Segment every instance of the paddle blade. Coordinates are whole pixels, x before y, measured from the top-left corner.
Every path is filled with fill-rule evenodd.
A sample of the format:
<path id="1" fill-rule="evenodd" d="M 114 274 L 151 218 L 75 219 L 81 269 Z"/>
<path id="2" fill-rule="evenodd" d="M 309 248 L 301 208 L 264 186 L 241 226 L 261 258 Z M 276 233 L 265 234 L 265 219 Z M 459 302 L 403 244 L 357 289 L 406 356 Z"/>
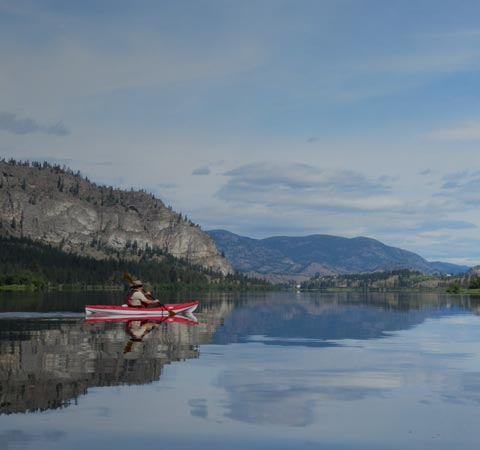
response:
<path id="1" fill-rule="evenodd" d="M 124 272 L 124 279 L 130 283 L 131 284 L 133 284 L 134 280 L 132 276 L 127 272 Z"/>

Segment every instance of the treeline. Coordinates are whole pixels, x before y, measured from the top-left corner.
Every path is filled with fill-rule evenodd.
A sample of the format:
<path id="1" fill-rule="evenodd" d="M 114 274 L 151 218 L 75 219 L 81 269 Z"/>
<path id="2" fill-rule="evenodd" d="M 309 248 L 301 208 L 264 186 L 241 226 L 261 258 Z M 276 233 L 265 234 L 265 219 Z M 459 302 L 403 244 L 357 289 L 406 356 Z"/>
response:
<path id="1" fill-rule="evenodd" d="M 428 275 L 418 271 L 414 271 L 406 269 L 400 269 L 389 271 L 368 273 L 362 274 L 350 274 L 331 276 L 318 276 L 302 283 L 301 288 L 310 290 L 339 288 L 360 289 L 419 289 L 423 288 L 428 289 L 442 287 L 446 287 L 452 280 L 445 276 L 438 276 Z"/>
<path id="2" fill-rule="evenodd" d="M 474 291 L 479 294 L 480 290 L 480 276 L 475 274 L 471 275 L 467 275 L 460 277 L 454 279 L 449 285 L 446 292 L 453 293 L 460 293 L 465 291 L 470 292 Z"/>
<path id="3" fill-rule="evenodd" d="M 192 288 L 230 286 L 231 288 L 254 287 L 268 289 L 269 284 L 260 280 L 253 280 L 241 274 L 230 275 L 226 277 L 207 269 L 192 265 L 185 261 L 169 255 L 163 255 L 161 260 L 146 260 L 136 261 L 114 258 L 100 260 L 93 258 L 65 252 L 54 246 L 37 242 L 26 238 L 0 237 L 0 286 L 15 286 L 20 285 L 34 289 L 54 288 L 63 285 L 80 288 L 84 288 L 88 286 L 122 286 L 126 283 L 122 275 L 127 272 L 144 281 L 157 287 L 172 289 L 178 289 L 184 287 Z"/>

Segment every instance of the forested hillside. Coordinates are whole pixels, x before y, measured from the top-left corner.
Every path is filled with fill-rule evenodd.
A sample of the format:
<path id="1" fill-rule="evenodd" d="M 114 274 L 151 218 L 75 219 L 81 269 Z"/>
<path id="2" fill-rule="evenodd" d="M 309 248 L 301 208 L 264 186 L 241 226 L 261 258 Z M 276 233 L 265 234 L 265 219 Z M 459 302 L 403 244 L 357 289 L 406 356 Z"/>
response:
<path id="1" fill-rule="evenodd" d="M 23 285 L 38 289 L 61 285 L 67 285 L 80 287 L 89 285 L 102 286 L 116 286 L 120 288 L 125 282 L 122 275 L 126 271 L 147 282 L 152 284 L 170 288 L 175 288 L 193 286 L 208 286 L 217 283 L 236 285 L 248 284 L 252 281 L 241 275 L 229 275 L 225 278 L 209 269 L 192 265 L 185 261 L 169 255 L 157 255 L 153 260 L 151 255 L 146 255 L 138 261 L 115 258 L 100 260 L 62 251 L 58 248 L 47 244 L 43 244 L 26 238 L 12 238 L 0 237 L 0 286 Z M 256 286 L 267 284 L 255 279 Z"/>

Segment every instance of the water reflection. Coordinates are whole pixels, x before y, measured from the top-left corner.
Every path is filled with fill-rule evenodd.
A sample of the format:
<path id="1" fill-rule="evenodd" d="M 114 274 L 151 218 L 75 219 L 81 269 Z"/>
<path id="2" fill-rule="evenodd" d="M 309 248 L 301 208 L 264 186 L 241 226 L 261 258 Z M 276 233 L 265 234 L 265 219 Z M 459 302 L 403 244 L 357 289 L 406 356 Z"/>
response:
<path id="1" fill-rule="evenodd" d="M 16 319 L 4 319 L 0 321 L 0 413 L 10 413 L 59 408 L 67 405 L 93 386 L 109 386 L 121 384 L 145 384 L 159 379 L 164 365 L 172 362 L 198 357 L 197 334 L 191 325 L 198 322 L 182 316 L 158 320 L 110 321 L 99 319 L 86 321 L 82 318 Z"/>
<path id="2" fill-rule="evenodd" d="M 57 408 L 55 417 L 80 435 L 85 427 L 102 429 L 90 441 L 101 435 L 117 448 L 131 448 L 133 441 L 124 440 L 128 435 L 158 437 L 160 433 L 166 448 L 213 448 L 215 435 L 225 437 L 239 446 L 245 436 L 266 444 L 261 448 L 360 448 L 370 448 L 374 439 L 378 448 L 433 448 L 423 445 L 452 424 L 465 424 L 477 416 L 480 403 L 480 329 L 477 315 L 479 300 L 461 296 L 386 294 L 272 294 L 204 296 L 198 314 L 198 325 L 176 322 L 164 323 L 152 320 L 85 322 L 83 316 L 67 316 L 55 313 L 18 320 L 8 315 L 0 320 L 0 412 L 5 414 Z M 46 440 L 55 448 L 69 448 L 75 437 L 55 435 L 57 423 L 49 425 L 34 413 L 22 420 L 22 414 L 3 418 L 10 431 L 0 431 L 0 438 L 11 447 L 33 447 Z M 83 398 L 78 408 L 69 408 L 70 416 L 59 410 L 95 386 L 146 385 L 115 390 L 99 390 Z M 457 448 L 477 448 L 464 443 L 479 441 L 474 429 L 468 433 L 451 425 Z M 145 414 L 132 433 L 128 404 L 142 404 Z M 30 433 L 16 433 L 28 422 Z M 416 445 L 404 439 L 416 433 Z M 166 363 L 184 361 L 165 370 Z M 295 436 L 286 447 L 288 432 Z M 39 432 L 45 425 L 51 434 Z"/>
<path id="3" fill-rule="evenodd" d="M 0 443 L 6 448 L 23 448 L 28 445 L 31 444 L 37 445 L 43 441 L 46 441 L 50 444 L 60 441 L 64 438 L 66 433 L 58 430 L 54 431 L 48 431 L 40 433 L 29 433 L 22 430 L 8 430 L 5 432 L 0 434 Z"/>
<path id="4" fill-rule="evenodd" d="M 225 405 L 225 417 L 247 423 L 253 424 L 304 427 L 314 422 L 314 410 L 322 407 L 321 405 L 333 402 L 347 402 L 386 397 L 388 393 L 402 385 L 401 377 L 389 370 L 378 370 L 374 367 L 368 368 L 346 366 L 331 370 L 330 365 L 340 363 L 326 355 L 328 359 L 324 362 L 312 360 L 308 357 L 285 360 L 285 355 L 280 353 L 269 359 L 269 367 L 258 367 L 254 370 L 240 369 L 236 367 L 223 371 L 218 380 L 218 386 L 223 388 L 229 397 Z M 291 365 L 295 367 L 301 366 L 303 368 L 287 368 Z"/>
<path id="5" fill-rule="evenodd" d="M 294 302 L 272 304 L 268 301 L 253 307 L 240 306 L 214 335 L 214 341 L 223 344 L 231 342 L 250 344 L 248 356 L 238 350 L 237 358 L 231 357 L 229 366 L 220 372 L 217 383 L 226 392 L 228 400 L 224 402 L 224 417 L 250 424 L 306 427 L 318 421 L 318 412 L 340 402 L 368 404 L 377 401 L 389 401 L 397 395 L 423 389 L 424 395 L 412 400 L 426 405 L 440 401 L 460 405 L 480 405 L 480 370 L 480 358 L 478 320 L 467 312 L 478 313 L 476 300 L 434 296 L 421 303 L 411 296 L 375 295 L 360 302 L 345 301 L 321 302 L 303 297 Z M 275 346 L 265 350 L 260 346 Z"/>
<path id="6" fill-rule="evenodd" d="M 235 313 L 226 319 L 223 327 L 218 329 L 212 341 L 222 344 L 253 341 L 262 342 L 267 345 L 327 347 L 336 346 L 344 339 L 369 339 L 382 338 L 395 331 L 412 328 L 423 322 L 428 318 L 433 318 L 461 313 L 468 309 L 476 309 L 476 303 L 472 303 L 470 298 L 463 297 L 455 298 L 430 294 L 376 293 L 363 295 L 357 293 L 342 293 L 338 294 L 304 294 L 292 301 L 291 297 L 280 294 L 269 294 L 244 304 L 240 302 L 236 304 Z"/>

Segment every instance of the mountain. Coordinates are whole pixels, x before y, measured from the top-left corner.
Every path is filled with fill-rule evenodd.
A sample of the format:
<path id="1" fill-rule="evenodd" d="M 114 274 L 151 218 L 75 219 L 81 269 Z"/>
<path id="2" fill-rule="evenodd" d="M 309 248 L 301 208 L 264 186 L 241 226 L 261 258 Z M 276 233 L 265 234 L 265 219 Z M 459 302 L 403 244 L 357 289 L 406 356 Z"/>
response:
<path id="1" fill-rule="evenodd" d="M 435 270 L 436 272 L 443 273 L 448 273 L 456 275 L 457 274 L 464 273 L 468 271 L 473 269 L 468 266 L 436 261 L 429 262 Z"/>
<path id="2" fill-rule="evenodd" d="M 8 162 L 0 160 L 0 236 L 24 237 L 58 246 L 62 250 L 96 258 L 120 257 L 137 259 L 145 257 L 146 250 L 170 255 L 225 275 L 233 272 L 231 265 L 219 252 L 213 240 L 198 226 L 175 212 L 154 196 L 142 191 L 127 191 L 104 186 L 99 186 L 67 168 L 49 164 Z"/>
<path id="3" fill-rule="evenodd" d="M 386 245 L 374 239 L 364 237 L 348 238 L 326 235 L 314 235 L 302 237 L 273 237 L 262 239 L 254 239 L 237 235 L 225 230 L 210 230 L 209 234 L 214 240 L 219 248 L 231 262 L 235 269 L 252 274 L 263 275 L 269 275 L 270 279 L 290 277 L 294 279 L 302 280 L 317 275 L 328 275 L 369 272 L 391 270 L 403 268 L 420 271 L 426 273 L 464 271 L 464 267 L 437 262 L 431 263 L 415 253 Z"/>

